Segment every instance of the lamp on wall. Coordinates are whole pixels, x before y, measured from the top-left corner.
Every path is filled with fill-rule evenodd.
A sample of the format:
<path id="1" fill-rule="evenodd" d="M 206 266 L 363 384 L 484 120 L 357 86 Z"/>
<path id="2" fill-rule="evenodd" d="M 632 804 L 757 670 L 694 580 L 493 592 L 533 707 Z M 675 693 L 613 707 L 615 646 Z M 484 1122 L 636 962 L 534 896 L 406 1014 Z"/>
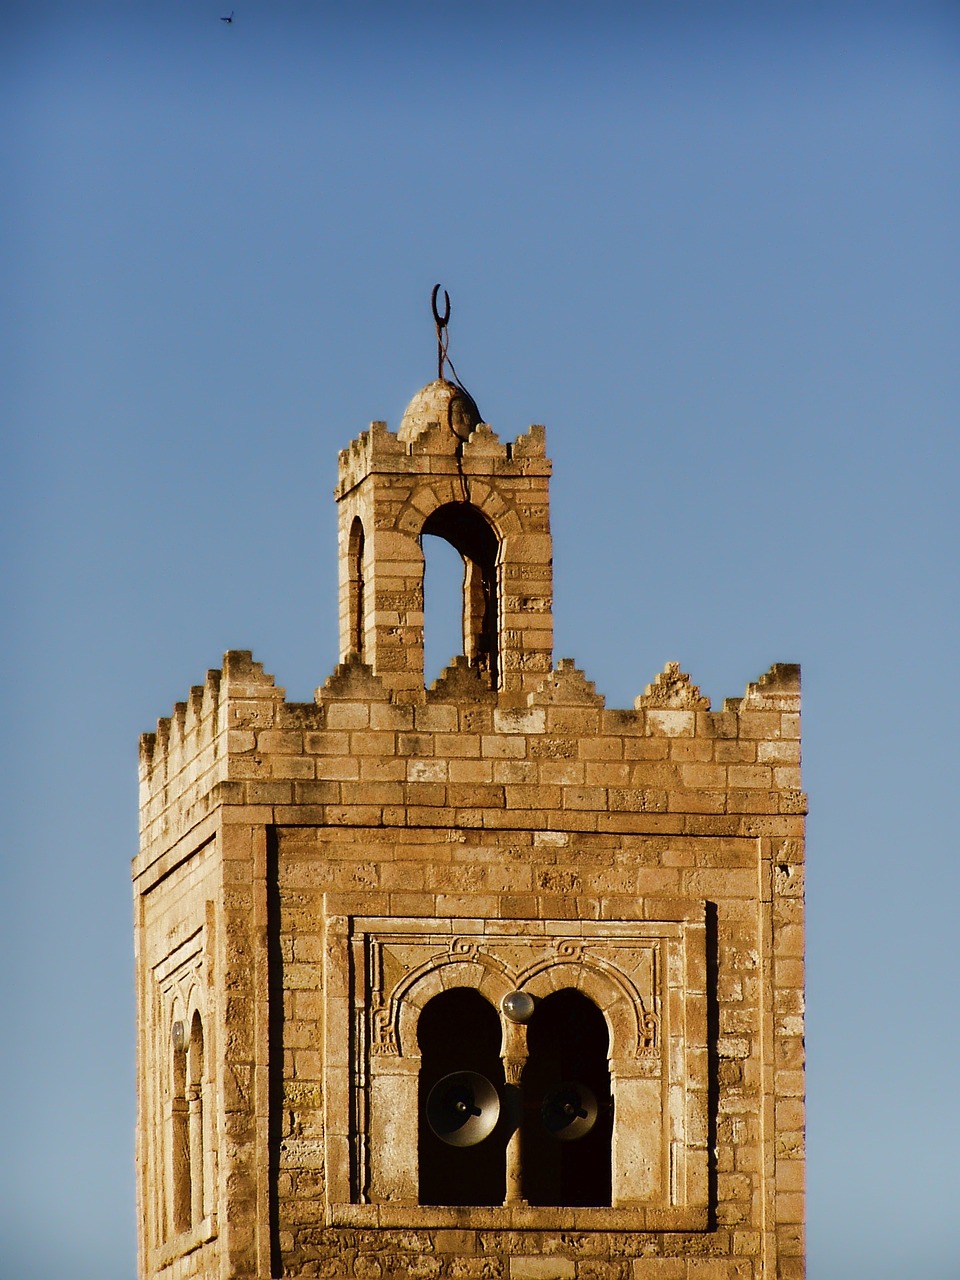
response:
<path id="1" fill-rule="evenodd" d="M 518 991 L 513 991 L 504 996 L 501 1002 L 501 1009 L 505 1017 L 511 1022 L 521 1024 L 529 1022 L 535 1011 L 535 1001 L 529 993 Z"/>

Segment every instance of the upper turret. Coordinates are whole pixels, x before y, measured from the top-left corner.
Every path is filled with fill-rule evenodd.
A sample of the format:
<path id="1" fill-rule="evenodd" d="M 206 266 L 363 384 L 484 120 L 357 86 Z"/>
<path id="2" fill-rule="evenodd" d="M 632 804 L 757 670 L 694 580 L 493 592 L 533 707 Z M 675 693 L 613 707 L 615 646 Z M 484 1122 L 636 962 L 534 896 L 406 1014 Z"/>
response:
<path id="1" fill-rule="evenodd" d="M 543 427 L 535 427 L 512 443 L 502 442 L 481 417 L 475 401 L 459 382 L 446 378 L 446 322 L 433 306 L 438 332 L 438 377 L 412 397 L 395 435 L 379 421 L 341 453 L 336 497 L 340 508 L 340 577 L 341 661 L 358 654 L 395 694 L 414 701 L 424 695 L 423 534 L 446 539 L 463 556 L 463 654 L 490 690 L 521 694 L 534 690 L 552 666 L 552 548 L 549 526 L 549 461 L 545 456 Z"/>

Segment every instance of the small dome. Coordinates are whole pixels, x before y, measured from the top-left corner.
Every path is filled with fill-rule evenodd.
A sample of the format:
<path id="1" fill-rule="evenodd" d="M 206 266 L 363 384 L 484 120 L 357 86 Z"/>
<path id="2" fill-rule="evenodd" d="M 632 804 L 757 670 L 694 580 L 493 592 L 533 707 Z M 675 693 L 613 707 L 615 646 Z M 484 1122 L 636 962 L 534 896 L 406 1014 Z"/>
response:
<path id="1" fill-rule="evenodd" d="M 445 379 L 438 379 L 421 389 L 410 401 L 404 413 L 398 431 L 398 438 L 406 443 L 415 439 L 432 423 L 452 427 L 454 433 L 461 439 L 466 440 L 481 420 L 479 411 L 471 396 L 461 388 Z"/>

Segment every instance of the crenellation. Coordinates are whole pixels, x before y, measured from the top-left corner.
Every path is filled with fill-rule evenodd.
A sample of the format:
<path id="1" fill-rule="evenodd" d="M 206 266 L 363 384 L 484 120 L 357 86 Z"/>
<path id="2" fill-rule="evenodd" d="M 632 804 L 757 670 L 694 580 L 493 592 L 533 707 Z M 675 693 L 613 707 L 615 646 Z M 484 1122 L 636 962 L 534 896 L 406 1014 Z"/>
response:
<path id="1" fill-rule="evenodd" d="M 588 705 L 601 708 L 605 706 L 605 699 L 596 692 L 594 682 L 587 680 L 583 672 L 577 667 L 572 659 L 561 659 L 551 671 L 549 677 L 538 685 L 528 696 L 529 705 L 575 706 L 580 705 Z"/>
<path id="2" fill-rule="evenodd" d="M 165 766 L 171 731 L 171 717 L 163 717 L 158 720 L 156 732 L 154 736 L 154 760 L 159 755 L 160 760 Z"/>
<path id="3" fill-rule="evenodd" d="M 710 710 L 710 700 L 700 694 L 699 688 L 691 683 L 689 675 L 681 671 L 678 663 L 672 661 L 667 663 L 663 670 L 635 701 L 635 706 L 638 710 L 647 707 L 654 707 L 675 709 L 684 708 L 706 712 Z"/>
<path id="4" fill-rule="evenodd" d="M 427 701 L 445 702 L 459 705 L 486 702 L 492 704 L 495 699 L 495 693 L 483 679 L 481 674 L 464 655 L 458 655 L 441 673 L 426 691 Z"/>

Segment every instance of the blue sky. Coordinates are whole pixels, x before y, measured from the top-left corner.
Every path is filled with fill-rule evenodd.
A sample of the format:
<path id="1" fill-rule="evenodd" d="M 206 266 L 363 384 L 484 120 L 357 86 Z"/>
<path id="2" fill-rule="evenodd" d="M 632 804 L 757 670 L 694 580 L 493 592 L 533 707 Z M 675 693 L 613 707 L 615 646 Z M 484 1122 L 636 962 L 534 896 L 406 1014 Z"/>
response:
<path id="1" fill-rule="evenodd" d="M 960 10 L 952 3 L 350 3 L 236 0 L 233 25 L 213 1 L 0 3 L 0 208 L 3 639 L 8 676 L 2 749 L 4 930 L 0 1260 L 17 1280 L 121 1280 L 134 1274 L 133 1007 L 129 860 L 136 848 L 136 740 L 232 648 L 251 648 L 293 698 L 308 699 L 337 662 L 334 483 L 337 451 L 376 417 L 397 425 L 405 403 L 436 367 L 428 295 L 438 279 L 452 294 L 451 355 L 486 418 L 506 438 L 544 421 L 555 469 L 556 656 L 573 656 L 614 706 L 625 706 L 674 658 L 718 705 L 777 660 L 803 663 L 808 826 L 809 1273 L 812 1280 L 955 1277 L 958 1125 L 956 736 L 958 404 L 958 139 Z M 431 617 L 433 651 L 447 642 Z"/>

